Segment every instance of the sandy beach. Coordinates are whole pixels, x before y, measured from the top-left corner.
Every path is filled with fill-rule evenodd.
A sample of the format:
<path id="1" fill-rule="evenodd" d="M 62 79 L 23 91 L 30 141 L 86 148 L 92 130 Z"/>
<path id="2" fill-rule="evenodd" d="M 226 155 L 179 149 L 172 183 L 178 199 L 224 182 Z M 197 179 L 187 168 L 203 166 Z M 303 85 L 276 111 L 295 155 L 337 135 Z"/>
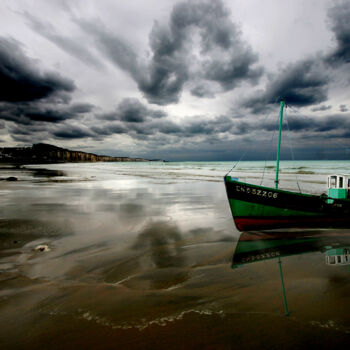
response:
<path id="1" fill-rule="evenodd" d="M 0 341 L 4 349 L 170 349 L 290 349 L 310 347 L 327 348 L 331 347 L 346 348 L 350 340 L 349 268 L 327 266 L 322 252 L 287 257 L 282 260 L 290 317 L 284 315 L 278 264 L 274 259 L 243 266 L 235 269 L 231 268 L 232 258 L 240 234 L 234 226 L 219 171 L 209 167 L 204 172 L 193 167 L 153 164 L 133 164 L 113 165 L 101 164 L 64 164 L 15 168 L 1 167 L 0 178 L 17 177 L 18 181 L 0 181 L 1 203 L 0 226 Z M 47 247 L 45 251 L 35 249 L 40 245 Z"/>

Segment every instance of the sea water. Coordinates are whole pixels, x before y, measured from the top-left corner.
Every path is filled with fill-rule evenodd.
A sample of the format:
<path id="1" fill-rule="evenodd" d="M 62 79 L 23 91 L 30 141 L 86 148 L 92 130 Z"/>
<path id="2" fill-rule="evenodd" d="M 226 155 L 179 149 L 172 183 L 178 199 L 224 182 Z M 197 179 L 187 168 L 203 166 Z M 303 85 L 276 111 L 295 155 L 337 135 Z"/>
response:
<path id="1" fill-rule="evenodd" d="M 45 165 L 45 168 L 53 169 L 55 168 L 66 169 L 74 173 L 78 173 L 79 169 L 83 169 L 90 173 L 94 171 L 107 174 L 120 174 L 132 176 L 144 176 L 161 177 L 165 176 L 171 178 L 171 177 L 180 178 L 201 179 L 205 178 L 220 181 L 226 173 L 239 174 L 253 173 L 260 177 L 264 173 L 275 173 L 276 165 L 276 161 L 240 161 L 242 162 L 217 161 L 157 162 L 127 162 L 105 163 L 69 163 L 53 165 Z M 280 173 L 302 175 L 306 174 L 311 175 L 350 174 L 350 160 L 342 160 L 328 161 L 318 160 L 312 161 L 309 160 L 305 161 L 280 161 Z M 28 168 L 39 168 L 44 166 L 36 165 Z"/>
<path id="2" fill-rule="evenodd" d="M 214 161 L 206 162 L 202 161 L 194 162 L 186 161 L 188 162 L 134 162 L 75 164 L 69 163 L 58 165 L 46 165 L 47 168 L 52 169 L 58 168 L 66 171 L 69 175 L 76 179 L 82 176 L 85 178 L 99 180 L 117 178 L 126 178 L 133 179 L 140 178 L 157 179 L 163 181 L 192 182 L 201 181 L 222 183 L 224 175 L 229 175 L 239 179 L 241 181 L 269 187 L 274 187 L 274 183 L 276 170 L 276 162 L 272 161 L 250 161 L 232 162 L 224 161 L 218 162 Z M 326 192 L 327 176 L 334 174 L 350 174 L 350 160 L 322 161 L 317 160 L 313 161 L 281 161 L 279 169 L 279 188 L 294 191 L 313 194 L 318 194 Z M 32 168 L 41 166 L 30 166 Z"/>

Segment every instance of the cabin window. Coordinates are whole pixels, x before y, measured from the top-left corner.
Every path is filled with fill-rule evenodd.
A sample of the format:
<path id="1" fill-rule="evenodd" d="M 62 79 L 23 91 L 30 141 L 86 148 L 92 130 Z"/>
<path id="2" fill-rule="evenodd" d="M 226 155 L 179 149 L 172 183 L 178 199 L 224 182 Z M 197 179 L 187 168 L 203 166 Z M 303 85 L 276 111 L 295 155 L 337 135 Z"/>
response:
<path id="1" fill-rule="evenodd" d="M 337 187 L 342 188 L 343 188 L 343 177 L 339 177 L 339 186 Z"/>
<path id="2" fill-rule="evenodd" d="M 338 177 L 334 176 L 330 176 L 329 179 L 329 188 L 336 188 L 336 178 Z"/>
<path id="3" fill-rule="evenodd" d="M 346 187 L 350 188 L 350 179 L 348 179 L 348 186 Z"/>
<path id="4" fill-rule="evenodd" d="M 327 257 L 330 259 L 328 259 L 329 263 L 330 264 L 335 264 L 335 258 L 336 257 L 332 256 Z"/>
<path id="5" fill-rule="evenodd" d="M 337 263 L 341 263 L 341 256 L 337 256 Z"/>

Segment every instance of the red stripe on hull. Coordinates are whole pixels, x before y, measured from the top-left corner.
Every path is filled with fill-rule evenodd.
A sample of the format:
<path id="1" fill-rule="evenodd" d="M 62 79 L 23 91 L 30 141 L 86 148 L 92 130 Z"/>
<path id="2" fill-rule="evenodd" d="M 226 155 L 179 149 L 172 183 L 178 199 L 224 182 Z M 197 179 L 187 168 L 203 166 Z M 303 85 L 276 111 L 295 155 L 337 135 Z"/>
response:
<path id="1" fill-rule="evenodd" d="M 329 228 L 333 228 L 350 227 L 350 218 L 311 217 L 290 218 L 262 218 L 258 217 L 254 218 L 240 217 L 234 217 L 234 219 L 237 229 L 241 231 L 260 230 L 268 229 L 287 228 Z"/>
<path id="2" fill-rule="evenodd" d="M 297 231 L 294 227 L 291 230 L 287 229 L 276 230 L 270 231 L 248 231 L 242 233 L 239 239 L 240 242 L 249 241 L 261 241 L 273 239 L 283 239 L 290 238 L 288 239 L 303 238 L 315 238 L 319 239 L 324 238 L 332 238 L 339 239 L 337 238 L 346 239 L 350 238 L 350 229 L 338 229 L 330 230 L 329 228 L 325 228 L 309 229 L 303 228 Z"/>

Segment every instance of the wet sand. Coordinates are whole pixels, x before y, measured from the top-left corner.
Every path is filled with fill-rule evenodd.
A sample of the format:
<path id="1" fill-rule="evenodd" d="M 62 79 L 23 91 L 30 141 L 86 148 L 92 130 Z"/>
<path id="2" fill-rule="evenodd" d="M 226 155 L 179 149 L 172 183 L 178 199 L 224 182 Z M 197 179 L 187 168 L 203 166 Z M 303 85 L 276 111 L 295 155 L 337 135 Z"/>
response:
<path id="1" fill-rule="evenodd" d="M 253 349 L 290 349 L 310 347 L 327 348 L 331 347 L 344 348 L 350 344 L 350 319 L 349 312 L 350 272 L 348 266 L 334 267 L 325 265 L 324 254 L 320 252 L 282 258 L 290 317 L 284 315 L 278 266 L 275 259 L 231 269 L 231 261 L 239 234 L 234 227 L 228 206 L 223 183 L 215 178 L 195 178 L 178 173 L 152 176 L 151 169 L 146 176 L 133 176 L 126 170 L 87 165 L 53 165 L 41 171 L 36 168 L 1 170 L 0 177 L 17 176 L 19 180 L 14 182 L 1 181 L 0 252 L 0 342 L 5 349 L 124 349 Z M 46 244 L 50 250 L 44 253 L 34 249 L 40 244 Z"/>

